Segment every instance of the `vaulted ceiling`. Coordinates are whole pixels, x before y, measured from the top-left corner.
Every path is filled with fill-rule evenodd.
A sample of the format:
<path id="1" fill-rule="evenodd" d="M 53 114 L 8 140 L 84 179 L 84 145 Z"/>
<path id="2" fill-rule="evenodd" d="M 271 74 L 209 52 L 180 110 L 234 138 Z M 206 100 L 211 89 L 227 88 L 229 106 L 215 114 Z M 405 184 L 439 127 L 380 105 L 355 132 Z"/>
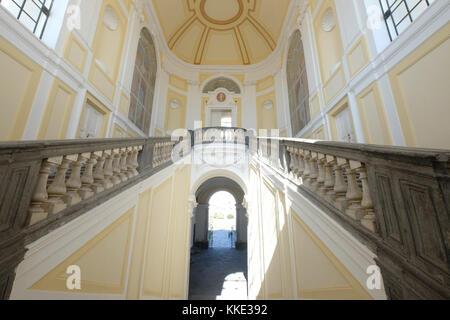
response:
<path id="1" fill-rule="evenodd" d="M 248 65 L 257 63 L 265 59 L 275 50 L 284 22 L 290 2 L 290 0 L 152 0 L 168 46 L 173 53 L 186 62 L 198 65 Z"/>

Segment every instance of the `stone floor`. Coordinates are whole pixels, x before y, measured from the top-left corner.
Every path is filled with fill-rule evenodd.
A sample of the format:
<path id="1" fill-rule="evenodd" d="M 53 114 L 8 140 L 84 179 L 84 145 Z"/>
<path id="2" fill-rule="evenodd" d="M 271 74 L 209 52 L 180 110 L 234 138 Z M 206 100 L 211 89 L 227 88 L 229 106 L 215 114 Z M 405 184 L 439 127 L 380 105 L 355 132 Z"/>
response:
<path id="1" fill-rule="evenodd" d="M 194 248 L 191 255 L 190 285 L 189 300 L 246 300 L 248 296 L 247 291 L 247 250 L 238 250 L 230 248 L 211 248 L 207 250 L 203 250 Z"/>

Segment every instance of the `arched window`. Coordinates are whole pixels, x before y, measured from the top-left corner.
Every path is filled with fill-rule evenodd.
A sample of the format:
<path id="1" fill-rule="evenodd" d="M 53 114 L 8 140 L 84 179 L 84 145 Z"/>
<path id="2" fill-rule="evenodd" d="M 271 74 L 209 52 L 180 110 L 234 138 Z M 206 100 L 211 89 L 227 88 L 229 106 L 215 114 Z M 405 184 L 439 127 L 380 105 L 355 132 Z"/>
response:
<path id="1" fill-rule="evenodd" d="M 129 113 L 129 119 L 139 128 L 145 133 L 149 135 L 150 128 L 154 94 L 156 78 L 157 64 L 156 52 L 153 41 L 149 32 L 145 29 L 143 29 L 139 41 L 133 79 L 131 91 L 131 97 Z"/>
<path id="2" fill-rule="evenodd" d="M 300 31 L 297 30 L 291 37 L 287 61 L 287 77 L 289 96 L 290 115 L 293 134 L 294 136 L 300 132 L 311 120 L 309 101 L 309 91 L 306 68 L 303 44 L 301 38 Z"/>

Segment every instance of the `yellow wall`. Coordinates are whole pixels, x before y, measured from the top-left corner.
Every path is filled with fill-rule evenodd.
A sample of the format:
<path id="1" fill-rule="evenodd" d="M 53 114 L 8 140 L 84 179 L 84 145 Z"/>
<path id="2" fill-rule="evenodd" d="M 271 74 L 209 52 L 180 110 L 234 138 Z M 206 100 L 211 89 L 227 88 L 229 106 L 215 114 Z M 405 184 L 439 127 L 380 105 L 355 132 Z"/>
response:
<path id="1" fill-rule="evenodd" d="M 403 132 L 407 146 L 412 146 L 435 148 L 450 148 L 449 130 L 450 108 L 450 92 L 449 88 L 450 78 L 450 61 L 449 57 L 450 51 L 450 24 L 448 24 L 389 72 L 389 76 Z"/>
<path id="2" fill-rule="evenodd" d="M 187 96 L 179 93 L 169 88 L 167 95 L 166 115 L 165 124 L 165 131 L 173 131 L 181 128 L 185 128 L 187 107 Z M 172 109 L 170 105 L 172 100 L 176 99 L 180 103 L 180 107 L 176 109 Z"/>
<path id="3" fill-rule="evenodd" d="M 292 220 L 292 234 L 294 246 L 294 256 L 297 285 L 297 294 L 300 299 L 335 300 L 371 300 L 372 298 L 368 293 L 324 244 L 301 219 L 298 213 L 292 210 L 291 214 Z"/>
<path id="4" fill-rule="evenodd" d="M 307 201 L 293 200 L 288 198 L 284 192 L 273 185 L 264 177 L 264 173 L 251 165 L 249 172 L 249 184 L 253 186 L 249 193 L 249 199 L 251 203 L 249 214 L 249 280 L 250 298 L 265 299 L 348 299 L 372 299 L 370 295 L 324 243 L 317 237 L 302 219 L 302 212 L 293 209 L 291 202 L 313 214 L 317 212 Z"/>
<path id="5" fill-rule="evenodd" d="M 273 76 L 268 76 L 268 77 L 258 81 L 256 87 L 257 92 L 260 92 L 268 89 L 274 86 L 275 84 L 275 80 Z"/>
<path id="6" fill-rule="evenodd" d="M 86 61 L 88 55 L 88 51 L 85 47 L 76 37 L 72 32 L 67 39 L 64 51 L 63 56 L 78 72 L 83 73 Z"/>
<path id="7" fill-rule="evenodd" d="M 327 140 L 327 135 L 325 126 L 320 127 L 320 128 L 313 132 L 312 138 L 316 140 Z"/>
<path id="8" fill-rule="evenodd" d="M 366 65 L 370 62 L 370 57 L 368 48 L 365 36 L 362 36 L 353 47 L 352 47 L 347 55 L 347 59 L 351 76 L 353 76 L 358 72 Z"/>
<path id="9" fill-rule="evenodd" d="M 378 84 L 374 83 L 365 90 L 357 97 L 359 106 L 360 114 L 366 140 L 366 143 L 371 144 L 392 145 L 392 139 L 388 125 L 383 102 L 379 90 Z"/>
<path id="10" fill-rule="evenodd" d="M 127 28 L 127 19 L 118 1 L 108 0 L 104 0 L 99 20 L 93 45 L 94 60 L 92 64 L 90 76 L 90 82 L 107 98 L 111 101 L 113 101 L 115 90 L 115 84 L 117 79 L 121 61 L 123 46 Z M 118 20 L 118 26 L 116 30 L 111 29 L 104 24 L 104 18 L 106 9 L 112 9 L 116 15 Z M 106 67 L 105 71 L 96 60 L 100 61 Z"/>
<path id="11" fill-rule="evenodd" d="M 28 120 L 42 73 L 42 69 L 9 43 L 0 37 L 0 68 L 1 72 L 0 83 L 0 91 L 1 111 L 2 115 L 0 118 L 0 140 L 4 141 L 11 140 L 21 140 L 23 136 Z"/>
<path id="12" fill-rule="evenodd" d="M 113 136 L 111 137 L 116 138 L 121 138 L 125 137 L 125 131 L 120 127 L 116 124 L 114 125 Z"/>
<path id="13" fill-rule="evenodd" d="M 82 272 L 81 290 L 75 293 L 87 293 L 100 294 L 104 296 L 113 295 L 122 295 L 129 299 L 185 299 L 187 278 L 188 258 L 187 252 L 189 247 L 190 217 L 188 213 L 188 202 L 190 175 L 190 166 L 185 166 L 175 170 L 173 176 L 155 187 L 148 187 L 141 191 L 136 200 L 136 204 L 122 213 L 119 218 L 100 232 L 61 262 L 28 289 L 34 291 L 53 292 L 57 297 L 59 292 L 72 293 L 66 287 L 66 281 L 68 276 L 65 272 L 70 265 L 79 265 Z M 119 207 L 125 203 L 120 203 Z"/>
<path id="14" fill-rule="evenodd" d="M 85 120 L 85 112 L 88 104 L 89 104 L 94 107 L 99 112 L 103 115 L 102 121 L 102 125 L 99 131 L 99 138 L 106 138 L 109 120 L 111 114 L 110 110 L 106 107 L 97 99 L 91 94 L 87 93 L 82 112 L 77 132 L 77 138 L 78 136 L 79 138 L 82 125 Z"/>
<path id="15" fill-rule="evenodd" d="M 179 77 L 175 75 L 170 75 L 169 80 L 169 84 L 178 89 L 187 92 L 188 90 L 188 83 L 186 80 Z"/>
<path id="16" fill-rule="evenodd" d="M 65 139 L 66 137 L 67 131 L 72 111 L 75 96 L 75 92 L 59 80 L 55 78 L 50 94 L 42 121 L 38 136 L 38 140 Z"/>
<path id="17" fill-rule="evenodd" d="M 321 106 L 319 96 L 320 95 L 316 94 L 310 99 L 311 120 L 312 119 L 313 119 L 320 114 L 321 110 Z"/>
<path id="18" fill-rule="evenodd" d="M 320 68 L 323 82 L 327 82 L 331 76 L 331 70 L 337 63 L 341 61 L 343 54 L 343 48 L 336 11 L 334 0 L 323 0 L 319 10 L 313 22 L 319 56 Z M 323 17 L 329 8 L 333 11 L 336 22 L 336 26 L 331 31 L 327 32 L 323 30 L 322 25 Z"/>
<path id="19" fill-rule="evenodd" d="M 119 107 L 118 106 L 119 112 L 120 112 L 126 117 L 128 117 L 130 104 L 130 100 L 128 96 L 122 91 L 120 96 Z"/>
<path id="20" fill-rule="evenodd" d="M 135 209 L 134 207 L 128 210 L 116 221 L 107 227 L 87 243 L 75 252 L 47 274 L 30 288 L 32 290 L 62 292 L 71 292 L 66 286 L 67 275 L 66 271 L 69 266 L 74 265 L 79 266 L 82 272 L 81 283 L 81 290 L 76 292 L 83 293 L 110 294 L 120 294 L 124 292 L 127 275 L 127 270 L 133 223 L 133 216 Z"/>
<path id="21" fill-rule="evenodd" d="M 338 133 L 337 128 L 336 121 L 336 117 L 342 112 L 346 109 L 348 109 L 351 120 L 352 126 L 353 136 L 355 136 L 355 131 L 353 123 L 353 116 L 348 103 L 348 98 L 346 97 L 334 106 L 327 114 L 330 126 L 331 136 L 331 140 L 335 141 L 339 141 Z"/>
<path id="22" fill-rule="evenodd" d="M 258 129 L 264 129 L 268 130 L 273 129 L 278 129 L 277 113 L 277 109 L 276 96 L 275 91 L 270 92 L 270 93 L 263 95 L 257 97 L 257 111 Z M 266 110 L 264 107 L 264 103 L 269 100 L 273 102 L 273 108 L 270 110 Z"/>

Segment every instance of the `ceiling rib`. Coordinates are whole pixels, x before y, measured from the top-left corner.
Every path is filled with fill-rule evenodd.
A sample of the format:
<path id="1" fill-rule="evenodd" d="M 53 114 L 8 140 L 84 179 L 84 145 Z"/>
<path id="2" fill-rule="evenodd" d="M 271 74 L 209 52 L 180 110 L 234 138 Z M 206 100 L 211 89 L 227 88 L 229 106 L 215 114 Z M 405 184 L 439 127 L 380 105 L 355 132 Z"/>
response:
<path id="1" fill-rule="evenodd" d="M 209 35 L 210 29 L 210 28 L 205 26 L 203 32 L 200 42 L 197 48 L 197 51 L 195 57 L 194 64 L 201 64 L 203 57 L 207 40 Z"/>
<path id="2" fill-rule="evenodd" d="M 265 40 L 269 46 L 269 47 L 272 51 L 275 50 L 276 46 L 276 42 L 275 42 L 270 34 L 262 24 L 255 18 L 250 14 L 248 16 L 248 21 L 252 24 Z"/>
<path id="3" fill-rule="evenodd" d="M 194 15 L 193 15 L 187 19 L 177 30 L 171 37 L 168 42 L 168 45 L 171 50 L 172 50 L 177 42 L 183 35 L 187 30 L 197 19 L 198 18 Z"/>
<path id="4" fill-rule="evenodd" d="M 235 35 L 238 42 L 239 47 L 243 63 L 246 65 L 248 65 L 250 64 L 250 60 L 249 56 L 244 39 L 238 27 L 237 27 L 235 28 L 234 29 Z"/>

